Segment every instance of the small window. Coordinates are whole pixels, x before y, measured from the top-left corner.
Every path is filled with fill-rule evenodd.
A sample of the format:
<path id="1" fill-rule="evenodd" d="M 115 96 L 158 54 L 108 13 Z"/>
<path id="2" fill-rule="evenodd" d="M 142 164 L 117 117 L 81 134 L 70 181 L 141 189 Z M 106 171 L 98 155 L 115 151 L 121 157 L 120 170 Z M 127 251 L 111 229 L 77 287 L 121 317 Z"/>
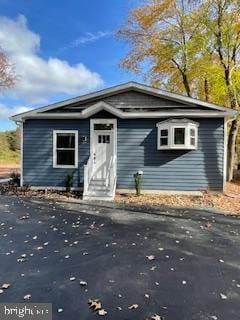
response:
<path id="1" fill-rule="evenodd" d="M 170 120 L 163 121 L 157 124 L 158 132 L 158 144 L 157 146 L 159 150 L 168 150 L 173 149 L 192 150 L 197 148 L 198 130 L 199 123 L 186 119 L 168 119 Z"/>
<path id="2" fill-rule="evenodd" d="M 164 129 L 160 131 L 160 145 L 165 146 L 163 145 L 168 145 L 168 130 L 166 129 Z"/>
<path id="3" fill-rule="evenodd" d="M 112 123 L 100 123 L 98 124 L 94 124 L 94 130 L 113 130 L 114 128 L 114 124 Z"/>
<path id="4" fill-rule="evenodd" d="M 196 129 L 194 128 L 190 128 L 190 145 L 192 146 L 196 146 Z"/>
<path id="5" fill-rule="evenodd" d="M 110 135 L 98 135 L 98 143 L 109 144 L 110 142 Z"/>
<path id="6" fill-rule="evenodd" d="M 76 168 L 78 165 L 78 131 L 68 130 L 59 131 L 61 130 L 57 130 L 55 131 L 54 132 L 54 143 L 53 166 L 56 168 Z"/>

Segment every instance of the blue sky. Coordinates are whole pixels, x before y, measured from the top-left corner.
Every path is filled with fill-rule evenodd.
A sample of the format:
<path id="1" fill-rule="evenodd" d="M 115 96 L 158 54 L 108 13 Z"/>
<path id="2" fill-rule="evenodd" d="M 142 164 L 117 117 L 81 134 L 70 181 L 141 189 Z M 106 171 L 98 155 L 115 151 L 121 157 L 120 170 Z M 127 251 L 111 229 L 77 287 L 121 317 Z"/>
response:
<path id="1" fill-rule="evenodd" d="M 129 10 L 139 5 L 140 0 L 94 0 L 90 1 L 68 0 L 35 1 L 31 0 L 0 0 L 0 45 L 7 53 L 14 63 L 19 79 L 15 88 L 8 91 L 0 96 L 0 131 L 14 128 L 16 126 L 6 118 L 12 114 L 78 95 L 131 80 L 142 81 L 141 78 L 119 68 L 118 64 L 120 60 L 128 51 L 127 45 L 115 39 L 114 32 L 126 21 Z"/>

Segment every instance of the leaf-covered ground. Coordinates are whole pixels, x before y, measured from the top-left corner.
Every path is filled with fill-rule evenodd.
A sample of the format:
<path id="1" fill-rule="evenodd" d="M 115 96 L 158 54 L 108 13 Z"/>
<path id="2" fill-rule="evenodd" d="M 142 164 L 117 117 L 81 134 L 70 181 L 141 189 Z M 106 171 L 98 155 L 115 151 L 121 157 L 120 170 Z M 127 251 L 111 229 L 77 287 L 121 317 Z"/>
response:
<path id="1" fill-rule="evenodd" d="M 227 213 L 233 214 L 240 215 L 240 181 L 233 183 L 227 183 L 227 187 L 225 193 L 219 193 L 203 192 L 202 196 L 176 195 L 172 196 L 162 195 L 147 195 L 137 196 L 133 194 L 123 195 L 117 194 L 114 200 L 118 203 L 137 205 L 141 207 L 152 206 L 158 206 L 165 205 L 163 206 L 186 207 L 213 208 L 221 210 Z"/>
<path id="2" fill-rule="evenodd" d="M 239 267 L 240 255 L 240 218 L 222 215 L 202 210 L 157 210 L 143 213 L 110 208 L 100 205 L 69 204 L 10 196 L 0 196 L 0 302 L 53 302 L 53 319 L 74 320 L 79 319 L 88 320 L 102 318 L 118 320 L 128 319 L 205 320 L 209 319 L 218 320 L 225 319 L 238 320 L 240 312 L 240 271 Z"/>

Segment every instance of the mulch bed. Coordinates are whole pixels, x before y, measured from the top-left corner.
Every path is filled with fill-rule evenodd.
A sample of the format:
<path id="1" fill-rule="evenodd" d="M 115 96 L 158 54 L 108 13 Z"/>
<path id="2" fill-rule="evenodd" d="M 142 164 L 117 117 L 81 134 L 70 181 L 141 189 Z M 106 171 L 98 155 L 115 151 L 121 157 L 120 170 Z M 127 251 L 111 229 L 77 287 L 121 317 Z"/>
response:
<path id="1" fill-rule="evenodd" d="M 171 196 L 155 194 L 151 195 L 145 195 L 137 196 L 134 194 L 117 194 L 115 198 L 115 202 L 118 203 L 130 205 L 137 205 L 141 207 L 152 206 L 163 206 L 186 207 L 211 208 L 218 209 L 227 213 L 236 215 L 240 215 L 240 181 L 233 183 L 227 183 L 226 192 L 222 193 L 203 192 L 202 196 L 178 195 Z"/>

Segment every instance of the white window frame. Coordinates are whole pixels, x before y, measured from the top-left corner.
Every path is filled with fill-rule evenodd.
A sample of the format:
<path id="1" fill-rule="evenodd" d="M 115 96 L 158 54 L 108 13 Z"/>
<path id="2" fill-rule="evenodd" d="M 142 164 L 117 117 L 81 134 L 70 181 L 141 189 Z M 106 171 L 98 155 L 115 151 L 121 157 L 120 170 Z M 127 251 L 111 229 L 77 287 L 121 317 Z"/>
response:
<path id="1" fill-rule="evenodd" d="M 70 168 L 68 169 L 78 168 L 78 130 L 53 130 L 53 168 Z M 66 134 L 75 134 L 75 149 L 74 147 L 75 155 L 75 161 L 74 165 L 58 165 L 57 162 L 57 134 Z M 64 150 L 63 148 L 62 150 Z M 68 148 L 67 150 L 69 150 Z"/>
<path id="2" fill-rule="evenodd" d="M 191 120 L 185 119 L 171 119 L 158 123 L 157 124 L 157 149 L 160 150 L 196 150 L 198 147 L 198 128 L 199 124 L 198 123 Z M 175 144 L 174 140 L 175 130 L 177 128 L 181 128 L 185 129 L 185 140 L 184 144 Z M 161 130 L 168 130 L 168 145 L 161 145 Z M 195 137 L 195 145 L 191 145 L 191 138 L 192 138 Z M 191 135 L 191 129 L 193 129 L 195 133 L 195 136 Z"/>

